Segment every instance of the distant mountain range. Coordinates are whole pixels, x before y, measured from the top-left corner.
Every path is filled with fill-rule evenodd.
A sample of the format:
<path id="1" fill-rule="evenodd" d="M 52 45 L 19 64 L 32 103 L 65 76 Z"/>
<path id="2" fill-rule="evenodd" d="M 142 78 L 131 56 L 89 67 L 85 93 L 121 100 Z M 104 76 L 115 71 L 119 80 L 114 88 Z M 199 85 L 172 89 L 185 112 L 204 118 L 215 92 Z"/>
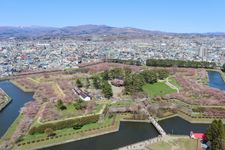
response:
<path id="1" fill-rule="evenodd" d="M 58 38 L 65 37 L 96 36 L 108 36 L 110 35 L 115 36 L 136 37 L 143 37 L 155 35 L 170 34 L 178 34 L 176 33 L 169 33 L 157 31 L 152 31 L 134 28 L 125 27 L 125 28 L 112 27 L 104 25 L 82 25 L 78 26 L 71 26 L 59 28 L 53 27 L 42 27 L 38 26 L 22 27 L 16 27 L 4 26 L 0 27 L 0 39 L 15 38 L 55 38 L 60 37 Z M 225 35 L 225 33 L 220 32 L 217 32 L 213 33 L 206 33 L 203 35 Z"/>

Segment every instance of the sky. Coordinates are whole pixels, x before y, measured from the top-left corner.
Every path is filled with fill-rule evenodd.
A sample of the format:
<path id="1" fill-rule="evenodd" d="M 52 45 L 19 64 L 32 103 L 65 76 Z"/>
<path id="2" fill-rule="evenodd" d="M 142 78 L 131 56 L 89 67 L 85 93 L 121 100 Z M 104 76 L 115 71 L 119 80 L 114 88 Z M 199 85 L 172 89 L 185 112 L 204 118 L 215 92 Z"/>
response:
<path id="1" fill-rule="evenodd" d="M 0 0 L 0 26 L 32 26 L 30 25 L 59 27 L 68 26 L 74 26 L 87 24 L 106 25 L 118 27 L 132 27 L 159 31 L 187 33 L 194 32 L 202 33 L 205 32 L 225 32 L 225 0 Z"/>

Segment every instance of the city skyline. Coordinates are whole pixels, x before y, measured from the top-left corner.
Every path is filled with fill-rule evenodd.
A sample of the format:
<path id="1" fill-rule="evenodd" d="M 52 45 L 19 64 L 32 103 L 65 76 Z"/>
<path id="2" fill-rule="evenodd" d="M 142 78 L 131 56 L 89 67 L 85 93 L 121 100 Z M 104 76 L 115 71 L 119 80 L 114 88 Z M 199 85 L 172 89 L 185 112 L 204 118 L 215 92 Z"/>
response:
<path id="1" fill-rule="evenodd" d="M 4 0 L 0 2 L 3 7 L 0 11 L 0 19 L 1 21 L 0 26 L 48 26 L 55 27 L 74 26 L 87 24 L 106 25 L 116 27 L 131 27 L 150 30 L 154 30 L 167 32 L 188 33 L 224 32 L 225 32 L 225 20 L 221 19 L 225 16 L 225 12 L 223 9 L 225 2 L 221 0 L 212 1 L 208 0 L 200 0 L 196 2 L 195 0 L 183 1 L 173 0 L 169 2 L 163 1 L 162 0 L 156 1 L 151 0 L 151 1 L 144 0 L 136 2 L 134 1 L 130 2 L 126 0 L 122 1 L 109 1 L 105 2 L 102 0 L 91 1 L 87 0 L 82 1 L 80 0 L 74 2 L 70 0 L 62 1 L 54 1 L 50 0 L 46 1 L 35 1 L 21 0 L 19 3 L 14 0 L 10 0 L 8 1 Z"/>

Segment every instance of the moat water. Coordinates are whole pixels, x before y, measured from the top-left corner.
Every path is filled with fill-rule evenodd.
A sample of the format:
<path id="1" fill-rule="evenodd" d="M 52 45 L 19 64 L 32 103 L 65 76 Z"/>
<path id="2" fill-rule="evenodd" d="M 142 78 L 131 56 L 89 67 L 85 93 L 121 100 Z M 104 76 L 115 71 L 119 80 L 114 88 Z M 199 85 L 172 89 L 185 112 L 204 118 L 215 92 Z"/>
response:
<path id="1" fill-rule="evenodd" d="M 2 88 L 12 99 L 12 100 L 0 113 L 0 137 L 4 135 L 4 134 L 7 130 L 9 127 L 17 117 L 19 114 L 20 108 L 24 106 L 25 103 L 31 100 L 32 100 L 33 93 L 26 93 L 21 90 L 14 85 L 9 81 L 5 80 L 6 81 L 0 81 L 0 88 Z"/>
<path id="2" fill-rule="evenodd" d="M 217 88 L 221 90 L 225 90 L 225 83 L 220 73 L 216 71 L 208 71 L 208 76 L 209 80 L 208 84 L 210 87 Z"/>

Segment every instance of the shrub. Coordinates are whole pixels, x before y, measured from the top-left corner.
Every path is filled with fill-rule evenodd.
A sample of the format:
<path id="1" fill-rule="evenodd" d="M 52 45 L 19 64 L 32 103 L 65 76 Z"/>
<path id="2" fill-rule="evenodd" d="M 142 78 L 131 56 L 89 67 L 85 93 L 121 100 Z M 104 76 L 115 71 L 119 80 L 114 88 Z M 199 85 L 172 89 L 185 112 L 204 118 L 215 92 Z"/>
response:
<path id="1" fill-rule="evenodd" d="M 81 81 L 79 80 L 81 79 L 77 79 L 76 81 L 76 85 L 80 88 L 84 86 L 83 85 Z"/>
<path id="2" fill-rule="evenodd" d="M 61 109 L 59 110 L 64 110 L 68 108 L 64 105 L 63 105 L 59 107 Z"/>
<path id="3" fill-rule="evenodd" d="M 109 116 L 109 118 L 112 118 L 113 117 L 113 113 L 110 113 Z"/>
<path id="4" fill-rule="evenodd" d="M 74 102 L 74 106 L 76 110 L 78 110 L 86 108 L 86 104 L 87 106 L 86 102 L 82 101 L 84 100 L 79 99 L 75 104 Z"/>
<path id="5" fill-rule="evenodd" d="M 74 131 L 75 130 L 81 129 L 83 125 L 76 123 L 73 127 Z"/>
<path id="6" fill-rule="evenodd" d="M 204 112 L 205 110 L 205 108 L 203 107 L 199 107 L 195 108 L 193 108 L 191 109 L 195 112 Z"/>
<path id="7" fill-rule="evenodd" d="M 46 136 L 55 136 L 56 135 L 53 130 L 52 128 L 46 128 L 44 132 L 48 135 Z"/>

